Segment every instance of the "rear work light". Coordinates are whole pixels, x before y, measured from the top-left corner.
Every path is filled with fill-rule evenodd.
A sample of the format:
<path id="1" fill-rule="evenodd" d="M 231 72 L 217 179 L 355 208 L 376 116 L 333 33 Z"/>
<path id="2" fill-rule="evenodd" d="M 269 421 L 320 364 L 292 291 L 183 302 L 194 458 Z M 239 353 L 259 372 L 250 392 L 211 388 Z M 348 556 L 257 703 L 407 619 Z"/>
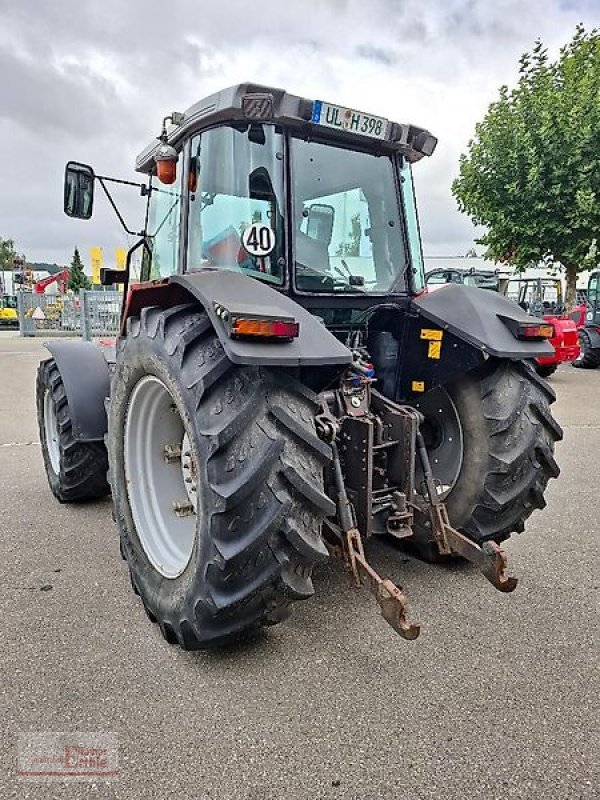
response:
<path id="1" fill-rule="evenodd" d="M 231 338 L 259 338 L 263 340 L 270 340 L 291 341 L 299 336 L 299 324 L 293 317 L 284 317 L 260 313 L 249 313 L 245 311 L 232 311 L 219 304 L 215 304 L 215 311 L 222 321 L 228 333 Z"/>
<path id="2" fill-rule="evenodd" d="M 519 323 L 517 329 L 517 338 L 522 339 L 546 339 L 551 338 L 554 334 L 554 329 L 551 324 L 533 323 Z"/>

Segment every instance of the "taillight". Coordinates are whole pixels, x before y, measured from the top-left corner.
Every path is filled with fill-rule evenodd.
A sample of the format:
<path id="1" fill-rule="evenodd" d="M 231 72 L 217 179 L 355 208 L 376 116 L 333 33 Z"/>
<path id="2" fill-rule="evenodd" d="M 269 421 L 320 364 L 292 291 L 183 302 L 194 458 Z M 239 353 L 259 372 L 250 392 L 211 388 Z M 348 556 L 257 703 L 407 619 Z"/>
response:
<path id="1" fill-rule="evenodd" d="M 278 319 L 240 318 L 233 318 L 231 324 L 230 331 L 230 336 L 235 337 L 260 337 L 277 338 L 290 340 L 299 336 L 299 323 L 294 320 L 290 321 Z"/>
<path id="2" fill-rule="evenodd" d="M 292 317 L 278 316 L 255 312 L 254 308 L 248 305 L 241 306 L 235 311 L 227 308 L 219 303 L 215 303 L 214 308 L 217 315 L 221 320 L 230 338 L 259 338 L 263 340 L 280 340 L 291 341 L 299 336 L 299 323 Z"/>
<path id="3" fill-rule="evenodd" d="M 518 324 L 516 334 L 517 338 L 522 339 L 545 339 L 552 338 L 554 334 L 554 329 L 552 325 L 547 323 L 534 323 L 522 322 Z"/>

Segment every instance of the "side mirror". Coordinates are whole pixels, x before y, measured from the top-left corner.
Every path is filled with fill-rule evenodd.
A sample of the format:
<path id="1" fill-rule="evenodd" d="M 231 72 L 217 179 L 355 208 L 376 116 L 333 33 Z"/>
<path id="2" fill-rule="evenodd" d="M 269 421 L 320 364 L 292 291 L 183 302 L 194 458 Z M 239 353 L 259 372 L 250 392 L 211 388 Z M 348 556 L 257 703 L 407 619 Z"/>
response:
<path id="1" fill-rule="evenodd" d="M 65 169 L 64 194 L 64 211 L 68 216 L 81 219 L 89 219 L 92 215 L 94 195 L 94 185 L 95 175 L 91 166 L 75 162 L 68 162 Z"/>

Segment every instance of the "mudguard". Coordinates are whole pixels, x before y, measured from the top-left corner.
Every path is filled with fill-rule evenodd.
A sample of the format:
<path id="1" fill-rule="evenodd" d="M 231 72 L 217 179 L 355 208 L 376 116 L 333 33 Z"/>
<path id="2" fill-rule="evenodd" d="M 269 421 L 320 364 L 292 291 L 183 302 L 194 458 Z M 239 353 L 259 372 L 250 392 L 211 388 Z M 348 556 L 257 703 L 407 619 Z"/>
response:
<path id="1" fill-rule="evenodd" d="M 90 342 L 82 341 L 54 341 L 44 343 L 55 360 L 62 379 L 72 420 L 73 437 L 78 441 L 102 441 L 107 429 L 107 417 L 105 407 L 105 399 L 110 394 L 110 376 L 108 364 L 100 348 Z"/>
<path id="2" fill-rule="evenodd" d="M 457 284 L 449 284 L 432 292 L 420 295 L 412 300 L 411 307 L 421 317 L 432 322 L 485 353 L 494 356 L 516 360 L 534 358 L 540 356 L 551 356 L 554 352 L 551 344 L 547 341 L 527 341 L 517 339 L 503 320 L 517 322 L 540 322 L 538 319 L 527 314 L 514 302 L 495 292 Z"/>
<path id="3" fill-rule="evenodd" d="M 171 282 L 179 285 L 196 298 L 205 309 L 230 361 L 236 364 L 259 364 L 267 366 L 302 367 L 307 366 L 346 365 L 352 362 L 351 352 L 337 339 L 332 335 L 318 319 L 288 297 L 265 284 L 241 274 L 222 270 L 203 270 L 171 277 Z M 215 312 L 215 304 L 235 312 L 236 306 L 245 307 L 251 306 L 253 313 L 258 315 L 262 312 L 270 316 L 279 314 L 286 317 L 293 317 L 299 324 L 299 337 L 289 342 L 268 342 L 235 340 L 230 338 L 221 319 Z"/>

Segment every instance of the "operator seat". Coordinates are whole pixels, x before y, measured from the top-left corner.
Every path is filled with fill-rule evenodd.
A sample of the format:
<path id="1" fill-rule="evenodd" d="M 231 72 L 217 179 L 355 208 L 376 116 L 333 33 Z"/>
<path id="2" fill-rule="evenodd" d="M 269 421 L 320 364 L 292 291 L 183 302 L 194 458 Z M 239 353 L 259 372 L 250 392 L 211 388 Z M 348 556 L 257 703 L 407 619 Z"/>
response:
<path id="1" fill-rule="evenodd" d="M 314 269 L 321 272 L 330 272 L 330 263 L 328 247 L 327 243 L 313 238 L 298 229 L 296 231 L 296 261 L 300 266 Z"/>

